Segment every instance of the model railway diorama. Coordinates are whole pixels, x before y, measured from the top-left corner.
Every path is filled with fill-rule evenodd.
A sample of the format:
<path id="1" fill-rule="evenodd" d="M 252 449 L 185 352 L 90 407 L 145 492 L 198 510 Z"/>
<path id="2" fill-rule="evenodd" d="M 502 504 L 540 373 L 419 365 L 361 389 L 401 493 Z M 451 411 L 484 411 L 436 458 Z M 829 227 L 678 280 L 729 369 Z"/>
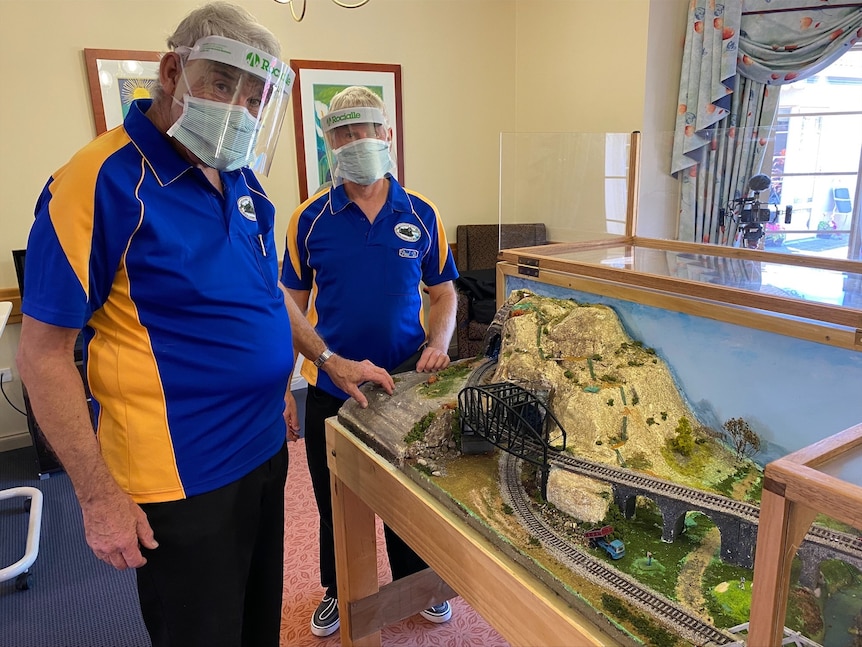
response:
<path id="1" fill-rule="evenodd" d="M 411 373 L 398 374 L 393 396 L 367 386 L 368 410 L 348 402 L 338 415 L 341 422 L 495 543 L 501 550 L 534 573 L 574 608 L 596 614 L 621 644 L 678 645 L 743 645 L 750 606 L 763 470 L 757 459 L 766 444 L 756 431 L 757 421 L 734 415 L 722 421 L 691 405 L 672 368 L 646 341 L 632 338 L 611 306 L 538 295 L 521 289 L 513 291 L 489 328 L 483 353 L 434 375 Z M 859 531 L 823 517 L 804 538 L 798 552 L 786 624 L 793 645 L 862 646 L 862 541 Z"/>

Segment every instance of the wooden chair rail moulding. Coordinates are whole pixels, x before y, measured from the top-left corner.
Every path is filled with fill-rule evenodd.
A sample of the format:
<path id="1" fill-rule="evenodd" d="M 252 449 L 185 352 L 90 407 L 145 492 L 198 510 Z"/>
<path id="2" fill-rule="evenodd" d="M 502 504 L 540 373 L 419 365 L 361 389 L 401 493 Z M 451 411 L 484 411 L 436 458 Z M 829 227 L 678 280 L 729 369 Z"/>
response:
<path id="1" fill-rule="evenodd" d="M 7 324 L 13 324 L 20 323 L 22 317 L 21 312 L 21 300 L 19 292 L 17 288 L 0 288 L 0 301 L 7 301 L 12 302 L 13 306 L 12 312 L 9 317 Z"/>

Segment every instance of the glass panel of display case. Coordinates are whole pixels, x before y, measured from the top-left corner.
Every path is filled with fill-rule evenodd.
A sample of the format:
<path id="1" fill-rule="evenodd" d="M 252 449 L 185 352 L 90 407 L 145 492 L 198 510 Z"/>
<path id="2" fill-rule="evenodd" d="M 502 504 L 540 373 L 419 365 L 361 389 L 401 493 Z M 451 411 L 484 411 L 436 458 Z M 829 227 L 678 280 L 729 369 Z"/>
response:
<path id="1" fill-rule="evenodd" d="M 832 647 L 856 647 L 862 629 L 862 566 L 858 558 L 859 530 L 822 513 L 815 517 L 814 522 L 803 536 L 799 547 L 794 553 L 788 578 L 778 585 L 786 589 L 787 600 L 782 633 L 786 636 L 791 632 L 798 632 L 816 644 Z M 753 607 L 750 625 L 755 626 L 759 620 Z M 755 582 L 759 582 L 757 564 L 754 571 Z M 751 644 L 763 644 L 752 640 Z"/>
<path id="2" fill-rule="evenodd" d="M 758 585 L 752 598 L 751 619 L 748 635 L 750 644 L 777 644 L 782 636 L 788 636 L 788 626 L 823 645 L 855 647 L 862 632 L 862 487 L 862 425 L 856 425 L 767 464 L 765 468 L 754 575 Z"/>
<path id="3" fill-rule="evenodd" d="M 862 487 L 862 450 L 853 454 L 849 454 L 838 458 L 818 468 L 818 470 L 833 477 L 854 485 Z"/>
<path id="4" fill-rule="evenodd" d="M 574 242 L 635 236 L 758 250 L 817 259 L 861 260 L 862 256 L 862 230 L 858 221 L 859 183 L 859 139 L 862 135 L 862 114 L 809 117 L 795 115 L 781 117 L 773 128 L 717 128 L 710 131 L 710 139 L 690 154 L 691 165 L 674 175 L 670 172 L 673 143 L 672 132 L 600 133 L 501 133 L 500 143 L 499 223 L 546 222 L 550 242 Z M 843 132 L 839 141 L 826 135 Z"/>
<path id="5" fill-rule="evenodd" d="M 816 303 L 839 305 L 860 308 L 860 287 L 862 283 L 862 265 L 856 271 L 836 270 L 792 264 L 777 256 L 770 259 L 729 257 L 714 254 L 649 247 L 642 245 L 612 245 L 588 248 L 576 248 L 572 246 L 560 246 L 521 250 L 525 253 L 581 264 L 620 269 L 631 272 L 771 294 Z M 698 246 L 707 252 L 712 248 L 706 246 Z"/>
<path id="6" fill-rule="evenodd" d="M 500 137 L 500 174 L 499 219 L 501 224 L 517 224 L 542 222 L 546 225 L 548 241 L 575 241 L 605 239 L 626 234 L 629 191 L 628 181 L 632 135 L 628 133 L 571 133 L 502 133 Z"/>

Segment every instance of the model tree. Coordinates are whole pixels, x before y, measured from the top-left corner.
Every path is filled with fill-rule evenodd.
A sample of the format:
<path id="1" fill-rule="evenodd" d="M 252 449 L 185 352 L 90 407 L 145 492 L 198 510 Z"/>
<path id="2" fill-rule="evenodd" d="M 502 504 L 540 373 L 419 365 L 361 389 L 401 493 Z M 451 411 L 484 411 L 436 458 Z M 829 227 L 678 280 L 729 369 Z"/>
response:
<path id="1" fill-rule="evenodd" d="M 731 418 L 725 422 L 723 426 L 731 445 L 735 449 L 737 461 L 745 457 L 750 457 L 759 452 L 761 448 L 761 438 L 755 433 L 744 419 L 740 418 Z"/>
<path id="2" fill-rule="evenodd" d="M 676 434 L 669 442 L 672 450 L 684 456 L 690 456 L 695 446 L 695 440 L 691 423 L 686 417 L 681 417 L 675 430 Z"/>

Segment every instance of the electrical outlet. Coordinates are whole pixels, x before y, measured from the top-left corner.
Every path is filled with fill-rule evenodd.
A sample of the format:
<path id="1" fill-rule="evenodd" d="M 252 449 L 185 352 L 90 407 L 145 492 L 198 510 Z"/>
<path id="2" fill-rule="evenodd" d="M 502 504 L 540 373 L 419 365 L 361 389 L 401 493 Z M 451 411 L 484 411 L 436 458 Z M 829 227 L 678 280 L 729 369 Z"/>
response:
<path id="1" fill-rule="evenodd" d="M 4 383 L 13 381 L 12 368 L 0 368 L 0 383 Z"/>

